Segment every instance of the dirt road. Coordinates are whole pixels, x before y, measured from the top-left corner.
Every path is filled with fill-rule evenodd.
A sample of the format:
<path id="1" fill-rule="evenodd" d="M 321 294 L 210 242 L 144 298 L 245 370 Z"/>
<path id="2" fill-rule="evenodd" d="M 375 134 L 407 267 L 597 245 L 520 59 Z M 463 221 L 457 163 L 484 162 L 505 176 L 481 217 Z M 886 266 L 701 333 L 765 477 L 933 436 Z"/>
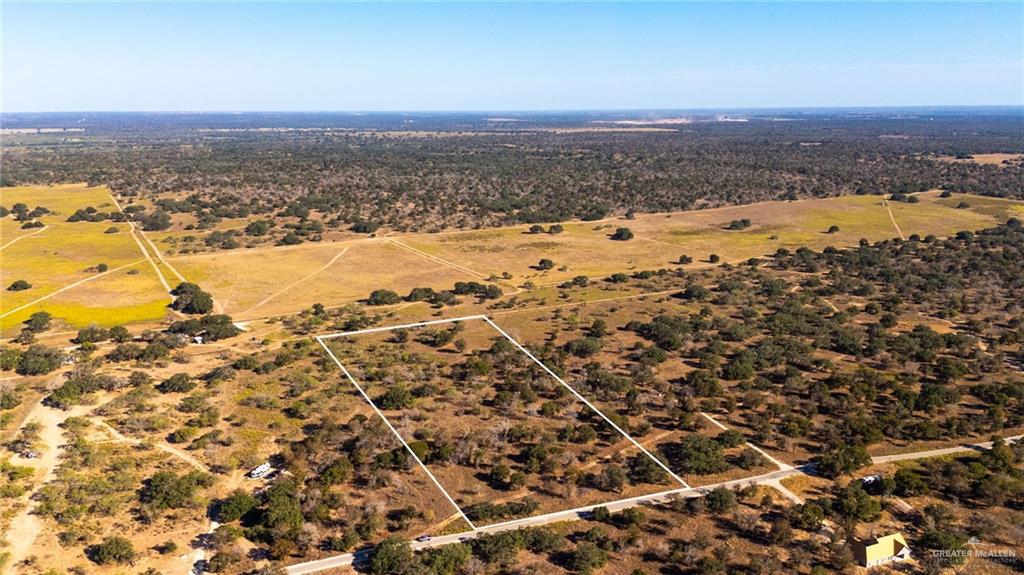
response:
<path id="1" fill-rule="evenodd" d="M 45 483 L 52 481 L 56 476 L 56 471 L 60 461 L 60 451 L 67 442 L 61 426 L 69 417 L 84 415 L 90 408 L 82 405 L 66 411 L 48 407 L 39 403 L 29 413 L 22 427 L 30 422 L 34 422 L 40 425 L 39 435 L 40 455 L 37 459 L 26 459 L 16 455 L 10 461 L 16 465 L 34 468 L 36 472 L 32 489 L 22 497 L 24 506 L 13 519 L 5 537 L 8 547 L 6 551 L 10 554 L 3 573 L 13 573 L 16 566 L 26 558 L 42 528 L 41 519 L 33 513 L 35 506 L 31 499 Z"/>
<path id="2" fill-rule="evenodd" d="M 177 458 L 196 469 L 205 473 L 211 473 L 208 466 L 191 455 L 179 449 L 170 446 L 161 442 L 153 444 L 157 448 L 172 456 Z M 128 443 L 134 445 L 139 445 L 141 441 L 126 436 L 105 421 L 99 418 L 90 419 L 109 433 L 118 441 Z"/>

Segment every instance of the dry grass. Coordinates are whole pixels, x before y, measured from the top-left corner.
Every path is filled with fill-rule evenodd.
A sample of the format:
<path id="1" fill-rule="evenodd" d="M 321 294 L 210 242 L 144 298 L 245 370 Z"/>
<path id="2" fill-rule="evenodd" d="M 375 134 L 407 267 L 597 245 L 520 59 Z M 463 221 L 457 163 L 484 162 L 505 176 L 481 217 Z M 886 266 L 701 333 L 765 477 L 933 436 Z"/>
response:
<path id="1" fill-rule="evenodd" d="M 449 290 L 456 281 L 465 281 L 477 278 L 409 252 L 382 240 L 360 240 L 349 242 L 315 244 L 169 258 L 169 262 L 191 281 L 197 282 L 213 294 L 221 310 L 239 319 L 249 319 L 299 311 L 317 303 L 336 305 L 365 298 L 376 288 L 389 288 L 403 295 L 419 285 Z M 252 307 L 304 277 L 304 281 L 260 306 Z M 312 277 L 307 276 L 325 266 L 344 249 L 348 250 L 334 264 Z"/>
<path id="2" fill-rule="evenodd" d="M 88 517 L 76 522 L 75 527 L 85 530 L 95 543 L 112 534 L 130 538 L 139 556 L 132 566 L 139 572 L 152 568 L 165 573 L 186 570 L 190 561 L 179 559 L 180 555 L 192 556 L 192 550 L 189 546 L 193 534 L 204 532 L 208 521 L 201 504 L 189 509 L 169 511 L 152 523 L 147 524 L 135 519 L 132 508 L 138 495 L 132 490 L 107 493 L 108 502 L 115 503 L 113 515 L 103 517 Z M 142 480 L 160 469 L 182 474 L 192 469 L 163 452 L 153 449 L 140 449 L 124 443 L 106 442 L 92 444 L 97 453 L 97 466 L 84 469 L 65 470 L 60 473 L 55 483 L 60 484 L 64 477 L 102 477 L 107 464 L 113 461 L 130 459 L 135 462 L 125 473 L 131 473 L 140 488 Z M 36 569 L 42 574 L 51 568 L 60 573 L 73 566 L 83 567 L 86 572 L 111 575 L 125 572 L 123 566 L 99 566 L 88 559 L 81 545 L 64 546 L 59 543 L 57 534 L 69 528 L 45 517 L 46 525 L 32 547 Z M 174 541 L 180 550 L 174 554 L 160 555 L 154 548 L 168 541 Z M 95 440 L 106 439 L 93 435 Z"/>
<path id="3" fill-rule="evenodd" d="M 681 254 L 695 259 L 689 268 L 712 266 L 707 258 L 715 253 L 724 261 L 738 261 L 769 254 L 780 248 L 850 246 L 864 238 L 874 241 L 898 235 L 879 196 L 848 196 L 828 199 L 770 203 L 670 214 L 644 214 L 632 220 L 621 218 L 564 224 L 563 234 L 525 234 L 527 226 L 357 239 L 282 247 L 264 247 L 169 257 L 168 261 L 190 281 L 196 282 L 215 295 L 217 310 L 247 320 L 297 312 L 319 302 L 330 307 L 363 299 L 374 289 L 389 288 L 403 295 L 416 286 L 450 289 L 454 283 L 508 272 L 516 286 L 531 282 L 540 288 L 520 297 L 542 305 L 558 305 L 557 294 L 544 288 L 582 274 L 596 279 L 612 273 L 675 267 Z M 42 218 L 49 228 L 8 246 L 2 252 L 4 284 L 24 278 L 34 286 L 25 292 L 4 292 L 0 313 L 18 308 L 90 275 L 83 270 L 102 262 L 113 268 L 136 261 L 143 257 L 124 224 L 64 222 L 71 211 L 88 205 L 111 210 L 114 205 L 105 187 L 67 186 L 11 188 L 3 189 L 3 204 L 44 205 L 57 213 Z M 100 278 L 3 318 L 0 325 L 8 334 L 33 311 L 48 310 L 74 328 L 94 322 L 110 325 L 163 319 L 167 300 L 150 266 L 138 265 L 138 275 Z M 940 200 L 937 192 L 918 194 L 920 204 L 889 203 L 893 216 L 905 235 L 948 235 L 964 229 L 979 229 L 1024 213 L 1021 202 L 962 195 Z M 26 234 L 9 218 L 0 221 L 5 240 Z M 630 227 L 636 237 L 628 242 L 608 239 L 619 226 Z M 741 231 L 725 230 L 730 220 L 751 219 L 752 227 Z M 555 261 L 555 270 L 541 271 L 533 268 L 542 257 Z M 586 298 L 601 299 L 608 291 L 593 286 Z M 157 241 L 180 237 L 182 230 L 154 235 Z M 237 227 L 245 222 L 223 222 L 218 228 Z M 112 225 L 122 230 L 114 235 L 102 233 Z M 824 233 L 833 224 L 840 228 L 835 234 Z M 413 250 L 393 244 L 391 238 Z M 961 201 L 970 206 L 958 210 Z"/>
<path id="4" fill-rule="evenodd" d="M 557 235 L 524 233 L 529 226 L 402 237 L 402 241 L 410 246 L 487 274 L 510 272 L 516 282 L 530 281 L 539 284 L 564 281 L 576 275 L 601 276 L 617 272 L 672 267 L 682 254 L 695 259 L 690 267 L 707 265 L 710 254 L 718 254 L 723 261 L 737 261 L 768 255 L 780 248 L 794 249 L 803 246 L 815 249 L 855 245 L 862 238 L 875 241 L 898 236 L 879 196 L 846 196 L 836 198 L 790 202 L 775 202 L 690 212 L 642 215 L 633 220 L 619 219 L 564 224 L 565 231 Z M 947 236 L 964 229 L 976 229 L 996 224 L 997 217 L 972 209 L 956 209 L 936 201 L 937 193 L 918 194 L 922 201 L 917 204 L 889 204 L 904 234 Z M 618 227 L 629 227 L 636 237 L 629 241 L 613 241 L 608 238 Z M 751 219 L 752 227 L 741 231 L 724 230 L 731 220 Z M 553 259 L 556 269 L 544 272 L 530 269 L 542 258 Z M 825 233 L 831 225 L 838 225 L 839 231 L 832 234 Z M 971 202 L 975 196 L 961 196 Z"/>
<path id="5" fill-rule="evenodd" d="M 439 387 L 437 392 L 421 398 L 411 408 L 400 410 L 382 410 L 406 441 L 412 442 L 424 432 L 447 438 L 456 445 L 465 440 L 491 442 L 480 465 L 433 462 L 427 466 L 463 510 L 477 504 L 532 499 L 539 504 L 530 516 L 654 492 L 678 486 L 667 477 L 664 484 L 627 484 L 621 492 L 607 492 L 583 485 L 557 471 L 551 474 L 526 471 L 517 446 L 500 439 L 508 429 L 521 425 L 542 435 L 550 434 L 559 451 L 557 470 L 575 469 L 578 474 L 599 473 L 612 462 L 624 467 L 626 459 L 640 452 L 584 404 L 566 393 L 563 387 L 550 376 L 538 374 L 538 403 L 517 402 L 514 408 L 506 409 L 493 406 L 496 389 L 486 378 L 457 382 L 447 375 L 449 369 L 475 351 L 489 348 L 493 342 L 505 339 L 483 321 L 468 321 L 456 337 L 467 344 L 463 353 L 449 347 L 434 349 L 415 341 L 415 332 L 410 333 L 409 341 L 401 344 L 393 342 L 394 332 L 365 334 L 332 341 L 336 354 L 370 396 L 376 398 L 398 383 L 414 387 L 425 382 L 419 376 L 436 372 L 428 381 Z M 497 489 L 486 477 L 491 463 L 501 461 L 515 471 L 524 471 L 526 479 L 522 489 Z M 598 440 L 588 444 L 577 444 L 553 439 L 563 426 L 587 422 L 598 431 Z M 561 394 L 563 410 L 554 416 L 540 416 L 537 405 Z M 395 353 L 406 359 L 391 365 L 390 359 Z M 478 524 L 494 523 L 501 519 L 489 519 Z M 409 370 L 416 365 L 434 367 Z M 533 364 L 523 355 L 527 367 Z"/>
<path id="6" fill-rule="evenodd" d="M 973 154 L 971 158 L 958 158 L 951 156 L 942 156 L 935 158 L 940 161 L 958 163 L 973 163 L 983 165 L 993 165 L 1003 167 L 1007 167 L 1013 164 L 1019 164 L 1024 158 L 1024 154 L 998 153 L 988 153 L 986 154 Z"/>
<path id="7" fill-rule="evenodd" d="M 669 414 L 669 407 L 659 394 L 645 390 L 643 414 L 631 414 L 624 403 L 618 400 L 603 400 L 588 393 L 584 385 L 583 364 L 596 362 L 613 371 L 628 373 L 628 359 L 635 345 L 647 343 L 635 333 L 617 328 L 633 320 L 645 322 L 660 314 L 668 313 L 695 312 L 698 306 L 662 296 L 651 297 L 587 304 L 552 310 L 526 311 L 501 317 L 497 319 L 507 332 L 521 342 L 539 346 L 545 342 L 561 345 L 574 338 L 584 336 L 586 327 L 599 319 L 605 321 L 613 332 L 604 338 L 601 352 L 585 359 L 566 358 L 568 372 L 565 376 L 566 382 L 582 393 L 606 414 L 621 417 L 630 429 L 635 429 L 645 423 L 651 424 L 651 429 L 644 434 L 633 433 L 636 440 L 653 453 L 672 453 L 671 445 L 690 435 L 717 436 L 723 431 L 702 417 L 695 420 L 695 426 L 682 430 Z M 724 472 L 702 475 L 685 473 L 682 463 L 665 454 L 666 464 L 692 486 L 706 485 L 748 477 L 771 471 L 775 467 L 766 461 L 762 466 L 746 469 L 731 465 Z M 658 365 L 657 372 L 659 380 L 670 381 L 682 377 L 694 368 L 684 361 L 669 361 Z M 745 446 L 725 450 L 726 460 L 732 460 Z"/>

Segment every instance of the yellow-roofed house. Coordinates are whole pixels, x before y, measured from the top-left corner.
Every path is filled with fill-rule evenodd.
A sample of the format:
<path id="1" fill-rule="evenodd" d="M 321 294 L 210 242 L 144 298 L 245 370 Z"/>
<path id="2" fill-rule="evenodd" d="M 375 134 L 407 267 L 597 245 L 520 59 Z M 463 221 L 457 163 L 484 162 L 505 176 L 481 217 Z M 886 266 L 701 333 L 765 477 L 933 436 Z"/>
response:
<path id="1" fill-rule="evenodd" d="M 864 567 L 873 567 L 891 562 L 902 561 L 910 558 L 910 549 L 902 533 L 897 533 L 856 542 L 853 547 L 854 556 L 860 565 Z"/>

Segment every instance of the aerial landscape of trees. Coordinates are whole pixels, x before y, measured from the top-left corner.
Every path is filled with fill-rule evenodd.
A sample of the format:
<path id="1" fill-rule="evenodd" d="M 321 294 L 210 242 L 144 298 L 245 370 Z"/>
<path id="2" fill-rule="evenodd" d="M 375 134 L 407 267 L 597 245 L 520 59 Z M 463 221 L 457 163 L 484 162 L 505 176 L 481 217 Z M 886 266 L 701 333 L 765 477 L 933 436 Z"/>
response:
<path id="1" fill-rule="evenodd" d="M 169 272 L 172 263 L 191 279 L 157 288 L 159 321 L 115 321 L 100 313 L 73 320 L 37 302 L 19 313 L 0 349 L 1 512 L 10 518 L 31 507 L 50 549 L 18 565 L 39 575 L 65 560 L 74 572 L 129 570 L 150 575 L 202 549 L 207 572 L 277 575 L 285 565 L 354 551 L 360 572 L 381 574 L 544 573 L 839 573 L 853 566 L 852 544 L 876 533 L 902 531 L 915 549 L 915 568 L 939 574 L 929 550 L 967 550 L 974 538 L 1011 548 L 1024 509 L 1024 447 L 1011 438 L 1024 430 L 1024 232 L 1018 204 L 992 198 L 1022 198 L 1020 163 L 974 163 L 970 153 L 1022 151 L 1015 122 L 993 111 L 971 117 L 948 112 L 916 117 L 828 112 L 726 123 L 705 116 L 672 128 L 606 130 L 586 113 L 496 125 L 473 115 L 418 116 L 417 131 L 388 116 L 291 118 L 261 117 L 157 115 L 129 129 L 115 115 L 86 118 L 81 141 L 61 135 L 17 134 L 5 156 L 5 182 L 85 181 L 110 185 L 126 209 L 98 201 L 57 214 L 32 202 L 2 207 L 12 230 L 47 221 L 31 242 L 51 234 L 55 217 L 72 228 L 108 230 L 102 240 L 138 240 L 176 253 L 151 267 Z M 858 242 L 849 219 L 802 214 L 799 232 L 782 233 L 750 211 L 729 210 L 706 229 L 723 243 L 699 249 L 650 233 L 651 213 L 777 200 L 774 209 L 795 210 L 793 199 L 862 194 L 885 224 Z M 235 279 L 190 271 L 190 260 L 232 258 L 249 253 L 283 266 L 277 254 L 308 254 L 280 286 L 253 273 L 242 287 L 297 300 L 296 311 L 248 319 L 222 287 Z M 367 258 L 335 261 L 350 245 L 400 248 L 453 273 L 441 280 L 434 267 L 404 284 L 389 281 L 390 260 L 378 276 L 359 277 Z M 414 552 L 410 540 L 472 531 L 462 514 L 478 526 L 574 509 L 572 520 L 490 534 Z M 926 213 L 960 213 L 985 224 L 943 237 L 907 231 Z M 116 259 L 89 253 L 73 280 L 132 284 Z M 591 233 L 594 261 L 626 249 L 623 266 L 598 270 L 558 247 Z M 5 283 L 5 297 L 47 302 L 54 286 L 20 272 Z M 458 255 L 497 259 L 506 248 L 523 258 L 488 269 Z M 888 463 L 884 457 L 953 446 L 945 455 Z M 622 510 L 608 503 L 670 490 L 675 493 Z M 311 297 L 300 283 L 320 273 L 329 286 Z M 728 241 L 772 246 L 737 258 Z M 401 231 L 440 232 L 418 245 Z M 350 284 L 357 285 L 349 300 L 329 299 Z M 53 465 L 46 482 L 29 465 Z M 435 319 L 421 328 L 377 329 Z M 631 254 L 658 253 L 648 265 Z M 696 233 L 682 225 L 665 234 Z"/>
<path id="2" fill-rule="evenodd" d="M 385 115 L 352 116 L 336 115 L 234 118 L 214 115 L 150 118 L 144 129 L 133 128 L 131 141 L 103 139 L 126 129 L 115 117 L 91 117 L 89 137 L 97 137 L 95 144 L 86 146 L 36 136 L 5 146 L 5 179 L 11 183 L 82 181 L 108 185 L 124 197 L 149 197 L 154 206 L 131 205 L 126 211 L 148 231 L 167 230 L 175 213 L 193 214 L 192 230 L 208 229 L 224 218 L 260 217 L 237 233 L 286 245 L 319 239 L 326 226 L 368 235 L 381 229 L 431 231 L 444 228 L 523 223 L 536 224 L 576 219 L 587 221 L 613 215 L 693 209 L 754 202 L 852 194 L 886 194 L 897 200 L 917 201 L 911 193 L 935 188 L 1003 197 L 1020 197 L 1019 168 L 936 161 L 937 156 L 953 156 L 965 150 L 1020 152 L 1024 146 L 1017 116 L 941 114 L 917 118 L 820 113 L 799 115 L 785 121 L 755 116 L 743 123 L 726 123 L 702 116 L 684 128 L 647 132 L 557 132 L 559 126 L 592 122 L 595 118 L 570 114 L 544 120 L 530 118 L 510 130 L 469 114 L 419 118 L 421 133 L 387 138 L 381 130 L 395 129 L 395 118 Z M 210 245 L 234 247 L 236 230 L 206 236 Z M 308 130 L 254 130 L 284 121 Z M 287 227 L 268 224 L 275 218 L 290 218 Z M 432 137 L 429 126 L 454 137 Z M 562 228 L 552 225 L 545 233 L 557 234 Z"/>

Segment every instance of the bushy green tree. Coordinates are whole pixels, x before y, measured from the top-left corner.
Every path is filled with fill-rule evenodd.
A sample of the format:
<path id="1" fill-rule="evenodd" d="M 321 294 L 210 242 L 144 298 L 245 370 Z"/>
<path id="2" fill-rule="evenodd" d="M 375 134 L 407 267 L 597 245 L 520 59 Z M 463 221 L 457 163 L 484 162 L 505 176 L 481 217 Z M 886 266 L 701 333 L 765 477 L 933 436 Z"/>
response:
<path id="1" fill-rule="evenodd" d="M 413 572 L 415 565 L 413 552 L 408 541 L 397 537 L 391 537 L 380 543 L 370 554 L 369 567 L 369 572 L 374 575 L 400 575 Z"/>
<path id="2" fill-rule="evenodd" d="M 187 373 L 177 373 L 157 385 L 157 389 L 163 393 L 186 393 L 192 391 L 198 385 Z"/>
<path id="3" fill-rule="evenodd" d="M 676 444 L 664 446 L 665 450 L 671 451 L 670 459 L 680 462 L 685 472 L 699 474 L 708 474 L 720 472 L 727 468 L 722 445 L 713 439 L 702 435 L 687 435 Z"/>
<path id="4" fill-rule="evenodd" d="M 831 478 L 850 473 L 869 464 L 871 459 L 863 445 L 853 445 L 846 443 L 835 445 L 830 445 L 819 457 L 816 463 L 817 469 L 822 475 Z"/>
<path id="5" fill-rule="evenodd" d="M 467 545 L 460 543 L 456 543 L 428 550 L 422 560 L 423 564 L 427 566 L 431 573 L 438 575 L 453 575 L 459 571 L 467 562 L 471 556 L 471 550 Z"/>
<path id="6" fill-rule="evenodd" d="M 211 295 L 203 290 L 196 284 L 187 282 L 182 282 L 170 293 L 176 297 L 170 307 L 184 313 L 193 314 L 206 314 L 213 310 L 213 299 Z"/>
<path id="7" fill-rule="evenodd" d="M 414 399 L 411 391 L 405 385 L 397 384 L 390 387 L 383 395 L 378 398 L 377 402 L 382 409 L 394 410 L 407 408 L 412 405 Z"/>
<path id="8" fill-rule="evenodd" d="M 737 506 L 736 496 L 734 492 L 724 487 L 717 487 L 705 496 L 707 508 L 710 512 L 721 515 L 733 509 Z"/>
<path id="9" fill-rule="evenodd" d="M 109 536 L 98 544 L 92 546 L 87 550 L 87 554 L 91 560 L 100 565 L 117 564 L 127 564 L 133 562 L 137 555 L 130 540 L 120 536 Z"/>
<path id="10" fill-rule="evenodd" d="M 598 353 L 601 349 L 601 341 L 594 337 L 585 337 L 571 340 L 564 345 L 564 349 L 569 353 L 578 357 L 589 357 Z"/>
<path id="11" fill-rule="evenodd" d="M 19 364 L 16 369 L 17 373 L 28 376 L 39 375 L 43 375 L 52 372 L 61 366 L 65 355 L 57 349 L 50 348 L 40 344 L 36 344 L 31 346 L 22 353 Z"/>
<path id="12" fill-rule="evenodd" d="M 212 484 L 212 477 L 197 471 L 190 472 L 180 476 L 172 472 L 161 470 L 145 481 L 139 493 L 139 500 L 148 508 L 155 511 L 183 508 L 194 504 L 194 497 L 199 488 L 208 486 Z"/>
<path id="13" fill-rule="evenodd" d="M 630 240 L 634 238 L 634 234 L 629 228 L 625 227 L 619 227 L 611 236 L 611 240 L 621 241 L 625 241 Z"/>
<path id="14" fill-rule="evenodd" d="M 227 497 L 215 503 L 214 508 L 214 514 L 218 522 L 225 523 L 235 521 L 240 519 L 256 507 L 259 502 L 253 495 L 241 490 L 236 490 Z"/>
<path id="15" fill-rule="evenodd" d="M 378 289 L 370 293 L 367 303 L 374 306 L 391 305 L 399 303 L 403 300 L 396 292 L 386 289 Z"/>
<path id="16" fill-rule="evenodd" d="M 586 575 L 603 566 L 607 563 L 608 557 L 607 552 L 593 543 L 588 541 L 583 541 L 578 544 L 575 550 L 570 553 L 567 559 L 566 565 L 572 571 Z"/>
<path id="17" fill-rule="evenodd" d="M 256 220 L 248 224 L 245 229 L 245 234 L 252 236 L 264 236 L 269 232 L 273 224 L 266 220 Z"/>

